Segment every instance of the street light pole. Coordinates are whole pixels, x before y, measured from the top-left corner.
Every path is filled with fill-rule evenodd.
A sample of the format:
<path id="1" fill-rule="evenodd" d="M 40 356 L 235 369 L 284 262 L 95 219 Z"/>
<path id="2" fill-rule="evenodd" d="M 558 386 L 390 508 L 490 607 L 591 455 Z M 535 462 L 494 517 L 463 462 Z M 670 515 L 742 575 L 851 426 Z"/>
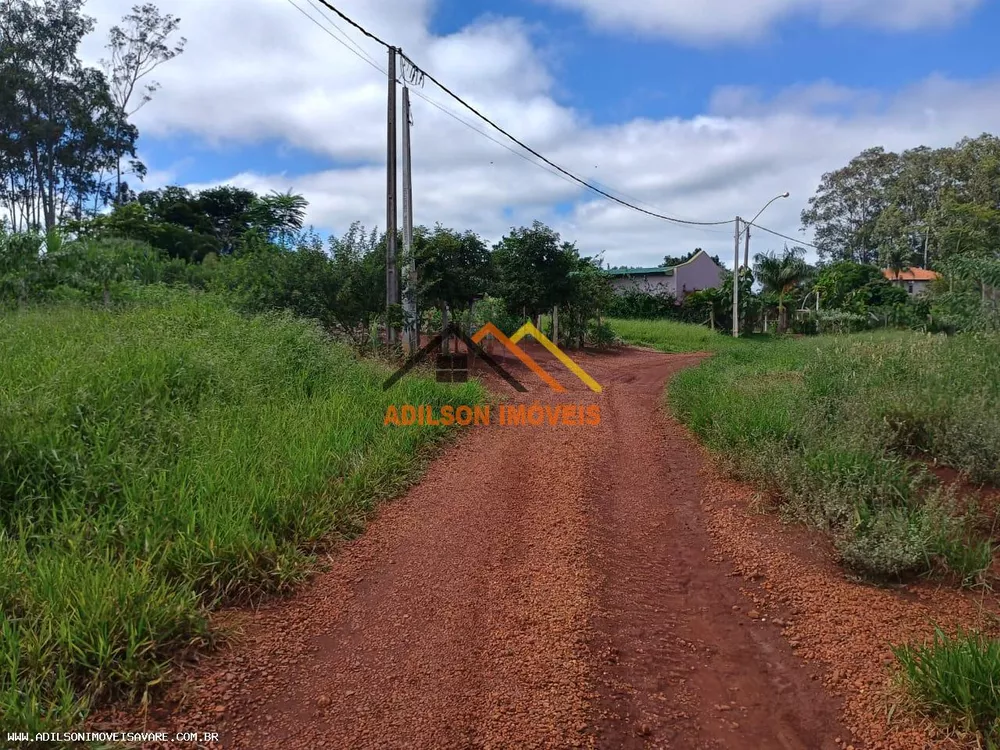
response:
<path id="1" fill-rule="evenodd" d="M 740 277 L 739 254 L 740 246 L 740 225 L 741 219 L 737 216 L 736 221 L 735 254 L 733 286 L 733 338 L 740 336 L 740 329 L 738 299 L 738 292 Z M 776 196 L 766 203 L 762 209 L 757 213 L 751 221 L 745 223 L 746 237 L 744 255 L 744 267 L 749 267 L 749 244 L 751 227 L 757 219 L 774 201 L 789 197 L 791 193 L 787 192 Z"/>
<path id="2" fill-rule="evenodd" d="M 787 191 L 784 193 L 776 196 L 766 203 L 764 206 L 751 221 L 746 223 L 746 229 L 747 235 L 744 266 L 749 266 L 749 240 L 750 228 L 759 217 L 771 204 L 777 200 L 787 198 L 791 195 Z"/>

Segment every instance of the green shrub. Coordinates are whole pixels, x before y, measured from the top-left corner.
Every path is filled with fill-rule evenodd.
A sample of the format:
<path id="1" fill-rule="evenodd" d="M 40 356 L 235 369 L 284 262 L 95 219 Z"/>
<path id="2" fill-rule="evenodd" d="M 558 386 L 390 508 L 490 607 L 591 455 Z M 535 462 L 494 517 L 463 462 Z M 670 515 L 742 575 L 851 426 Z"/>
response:
<path id="1" fill-rule="evenodd" d="M 902 683 L 922 711 L 946 724 L 950 728 L 977 735 L 990 748 L 1000 747 L 1000 642 L 977 633 L 958 632 L 951 637 L 936 627 L 931 644 L 897 646 L 892 649 L 900 665 Z"/>
<path id="2" fill-rule="evenodd" d="M 783 499 L 784 514 L 826 530 L 833 536 L 846 566 L 875 580 L 901 578 L 942 569 L 955 573 L 964 585 L 979 584 L 992 559 L 992 544 L 975 533 L 975 517 L 959 512 L 921 461 L 930 460 L 956 468 L 974 481 L 1000 481 L 1000 362 L 995 355 L 1000 343 L 995 337 L 963 335 L 950 338 L 909 333 L 885 333 L 779 341 L 732 341 L 712 359 L 675 377 L 669 388 L 673 411 L 719 456 L 725 468 L 738 478 L 756 483 Z M 623 330 L 637 330 L 640 324 L 628 323 Z"/>
<path id="3" fill-rule="evenodd" d="M 608 315 L 615 318 L 648 320 L 659 319 L 681 319 L 684 314 L 675 297 L 666 293 L 653 293 L 636 289 L 632 289 L 614 294 L 606 311 Z"/>
<path id="4" fill-rule="evenodd" d="M 874 579 L 896 579 L 930 570 L 931 563 L 929 555 L 931 534 L 929 518 L 925 510 L 909 508 L 884 508 L 876 510 L 864 505 L 858 505 L 858 525 L 838 545 L 843 562 L 852 569 Z"/>
<path id="5" fill-rule="evenodd" d="M 601 349 L 605 349 L 615 347 L 621 345 L 621 340 L 615 332 L 611 325 L 606 322 L 591 321 L 587 334 L 587 342 L 591 345 Z"/>

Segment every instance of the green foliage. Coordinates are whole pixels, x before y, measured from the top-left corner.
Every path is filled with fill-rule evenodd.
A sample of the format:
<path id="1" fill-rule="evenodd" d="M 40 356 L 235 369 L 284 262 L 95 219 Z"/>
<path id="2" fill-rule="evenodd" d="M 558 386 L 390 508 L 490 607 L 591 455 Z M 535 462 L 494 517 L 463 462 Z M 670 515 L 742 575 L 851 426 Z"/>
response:
<path id="1" fill-rule="evenodd" d="M 608 349 L 620 346 L 623 342 L 609 321 L 604 321 L 600 322 L 592 321 L 585 337 L 588 343 L 599 349 Z"/>
<path id="2" fill-rule="evenodd" d="M 641 319 L 648 320 L 664 318 L 677 318 L 680 313 L 677 300 L 672 295 L 646 292 L 638 289 L 631 289 L 624 292 L 617 292 L 611 299 L 606 309 L 607 314 L 613 317 L 627 319 Z"/>
<path id="3" fill-rule="evenodd" d="M 823 307 L 863 314 L 868 307 L 886 303 L 882 295 L 895 288 L 877 267 L 848 260 L 842 260 L 823 266 L 819 269 L 813 286 L 820 294 Z"/>
<path id="4" fill-rule="evenodd" d="M 800 247 L 789 248 L 786 246 L 780 255 L 770 252 L 756 255 L 754 273 L 756 280 L 762 284 L 764 291 L 776 295 L 779 318 L 779 332 L 784 332 L 788 326 L 786 303 L 795 299 L 804 281 L 810 277 L 811 270 L 804 260 L 805 250 Z"/>
<path id="5" fill-rule="evenodd" d="M 354 534 L 380 499 L 393 495 L 412 477 L 422 445 L 446 432 L 439 428 L 384 429 L 381 418 L 388 403 L 469 404 L 483 395 L 478 385 L 444 386 L 413 376 L 382 392 L 386 369 L 357 360 L 350 351 L 330 343 L 316 326 L 284 316 L 242 317 L 216 297 L 164 291 L 157 301 L 139 303 L 116 313 L 65 305 L 12 313 L 0 320 L 0 457 L 0 693 L 0 714 L 23 729 L 79 728 L 82 714 L 94 699 L 140 695 L 165 677 L 170 656 L 177 647 L 207 641 L 206 610 L 218 605 L 284 591 L 300 580 L 329 534 Z"/>
<path id="6" fill-rule="evenodd" d="M 846 565 L 871 578 L 897 578 L 942 568 L 953 570 L 967 583 L 976 582 L 992 556 L 987 542 L 972 535 L 972 520 L 956 513 L 920 459 L 953 467 L 975 482 L 1000 483 L 1000 362 L 996 362 L 997 339 L 966 335 L 950 338 L 901 333 L 790 341 L 734 342 L 701 367 L 679 374 L 669 386 L 673 411 L 697 433 L 736 477 L 759 484 L 784 499 L 786 513 L 831 532 Z"/>
<path id="7" fill-rule="evenodd" d="M 495 296 L 503 298 L 512 312 L 533 317 L 549 311 L 555 305 L 568 302 L 572 293 L 570 274 L 575 268 L 578 254 L 573 246 L 561 242 L 558 234 L 537 220 L 530 228 L 523 227 L 511 230 L 493 249 L 493 259 L 496 270 Z"/>
<path id="8" fill-rule="evenodd" d="M 723 335 L 704 326 L 666 320 L 648 321 L 644 320 L 608 319 L 608 323 L 616 334 L 627 344 L 655 349 L 668 353 L 701 352 L 712 352 L 721 350 L 733 343 L 733 339 Z"/>
<path id="9" fill-rule="evenodd" d="M 571 347 L 576 346 L 582 347 L 589 339 L 599 346 L 611 346 L 614 342 L 605 328 L 597 324 L 596 320 L 613 301 L 614 295 L 608 279 L 601 270 L 599 260 L 580 257 L 574 246 L 564 244 L 563 249 L 573 262 L 573 269 L 568 274 L 569 288 L 559 310 L 559 344 Z"/>
<path id="10" fill-rule="evenodd" d="M 1000 162 L 1000 137 L 984 133 L 976 138 L 965 138 L 953 147 L 937 149 L 920 147 L 897 154 L 875 147 L 864 151 L 843 168 L 824 175 L 818 189 L 802 216 L 803 227 L 813 228 L 821 259 L 845 260 L 897 269 L 924 265 L 925 256 L 931 268 L 956 255 L 997 257 L 1000 238 L 1000 182 L 997 178 Z"/>
<path id="11" fill-rule="evenodd" d="M 415 231 L 414 250 L 419 282 L 418 301 L 425 306 L 442 309 L 446 305 L 455 312 L 465 310 L 475 299 L 484 295 L 488 289 L 492 279 L 491 257 L 485 244 L 479 236 L 472 232 L 460 233 L 456 230 L 444 228 L 439 223 L 432 232 L 422 227 Z"/>
<path id="12" fill-rule="evenodd" d="M 52 231 L 65 216 L 78 216 L 95 203 L 103 206 L 112 196 L 101 175 L 114 170 L 124 154 L 135 156 L 136 128 L 120 117 L 106 77 L 100 70 L 84 66 L 77 53 L 82 39 L 94 28 L 94 20 L 82 13 L 83 0 L 48 0 L 42 4 L 31 0 L 11 0 L 4 4 L 0 38 L 0 206 L 6 209 L 15 230 Z"/>
<path id="13" fill-rule="evenodd" d="M 988 748 L 1000 748 L 1000 642 L 978 633 L 959 630 L 953 636 L 936 627 L 933 639 L 929 644 L 911 644 L 894 647 L 893 652 L 901 667 L 900 676 L 902 683 L 922 712 L 944 724 L 950 729 L 974 735 Z"/>

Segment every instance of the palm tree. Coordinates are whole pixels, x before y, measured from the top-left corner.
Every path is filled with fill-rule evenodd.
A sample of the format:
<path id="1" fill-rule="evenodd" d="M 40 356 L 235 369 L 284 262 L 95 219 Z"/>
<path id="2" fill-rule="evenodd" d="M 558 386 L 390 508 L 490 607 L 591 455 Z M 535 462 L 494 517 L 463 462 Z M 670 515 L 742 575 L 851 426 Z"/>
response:
<path id="1" fill-rule="evenodd" d="M 252 217 L 255 224 L 264 231 L 268 238 L 276 241 L 283 246 L 288 247 L 303 226 L 308 202 L 304 197 L 289 190 L 286 194 L 274 191 L 267 195 L 257 198 L 252 209 Z"/>
<path id="2" fill-rule="evenodd" d="M 900 279 L 902 272 L 909 270 L 909 261 L 912 256 L 912 250 L 899 242 L 893 242 L 883 246 L 879 250 L 880 261 L 884 267 L 892 271 L 894 280 Z"/>
<path id="3" fill-rule="evenodd" d="M 783 333 L 789 328 L 785 307 L 786 296 L 802 282 L 810 274 L 810 266 L 804 261 L 805 251 L 802 247 L 794 247 L 790 249 L 786 245 L 781 255 L 771 252 L 755 255 L 755 278 L 762 283 L 765 292 L 773 292 L 778 296 L 779 319 L 779 333 Z"/>

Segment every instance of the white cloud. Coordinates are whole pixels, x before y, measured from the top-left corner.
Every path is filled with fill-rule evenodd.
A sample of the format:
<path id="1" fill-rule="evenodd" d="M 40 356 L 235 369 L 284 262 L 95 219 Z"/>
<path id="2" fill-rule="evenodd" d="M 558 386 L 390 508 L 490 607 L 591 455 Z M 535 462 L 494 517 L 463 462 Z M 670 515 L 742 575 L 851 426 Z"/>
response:
<path id="1" fill-rule="evenodd" d="M 699 0 L 657 0 L 547 0 L 553 4 L 582 11 L 593 24 L 603 28 L 634 31 L 647 36 L 660 36 L 696 43 L 715 43 L 729 40 L 750 41 L 761 37 L 777 23 L 795 17 L 815 18 L 825 25 L 852 24 L 896 31 L 904 31 L 950 24 L 983 2 L 979 0 Z"/>
<path id="2" fill-rule="evenodd" d="M 753 215 L 770 197 L 788 190 L 793 198 L 774 203 L 760 221 L 785 234 L 798 236 L 798 216 L 822 175 L 873 144 L 898 149 L 919 145 L 946 145 L 1000 122 L 1000 80 L 962 83 L 936 77 L 892 96 L 844 88 L 830 81 L 792 88 L 769 100 L 747 88 L 719 88 L 707 113 L 690 119 L 635 120 L 601 128 L 553 99 L 554 80 L 523 23 L 491 18 L 443 39 L 427 32 L 429 1 L 342 0 L 345 11 L 403 48 L 457 92 L 554 161 L 643 205 L 682 218 L 708 220 Z M 204 3 L 199 0 L 164 0 L 162 8 L 181 17 L 188 51 L 155 73 L 163 87 L 140 113 L 137 123 L 143 133 L 234 145 L 268 141 L 310 149 L 324 160 L 352 165 L 295 176 L 261 173 L 249 162 L 241 173 L 218 177 L 262 191 L 294 189 L 310 199 L 309 222 L 340 233 L 355 219 L 384 227 L 385 79 L 280 0 L 246 0 L 240 3 Z M 646 265 L 697 246 L 731 259 L 733 243 L 731 225 L 704 229 L 674 226 L 610 203 L 500 147 L 414 96 L 414 186 L 416 222 L 473 229 L 493 241 L 512 225 L 545 220 L 590 254 L 604 251 L 609 262 Z M 128 10 L 132 0 L 90 0 L 104 27 Z M 475 118 L 429 84 L 419 91 L 471 121 Z M 781 247 L 781 241 L 756 232 L 753 250 Z M 161 181 L 178 165 L 148 164 Z M 381 65 L 384 55 L 375 44 L 360 42 Z"/>

